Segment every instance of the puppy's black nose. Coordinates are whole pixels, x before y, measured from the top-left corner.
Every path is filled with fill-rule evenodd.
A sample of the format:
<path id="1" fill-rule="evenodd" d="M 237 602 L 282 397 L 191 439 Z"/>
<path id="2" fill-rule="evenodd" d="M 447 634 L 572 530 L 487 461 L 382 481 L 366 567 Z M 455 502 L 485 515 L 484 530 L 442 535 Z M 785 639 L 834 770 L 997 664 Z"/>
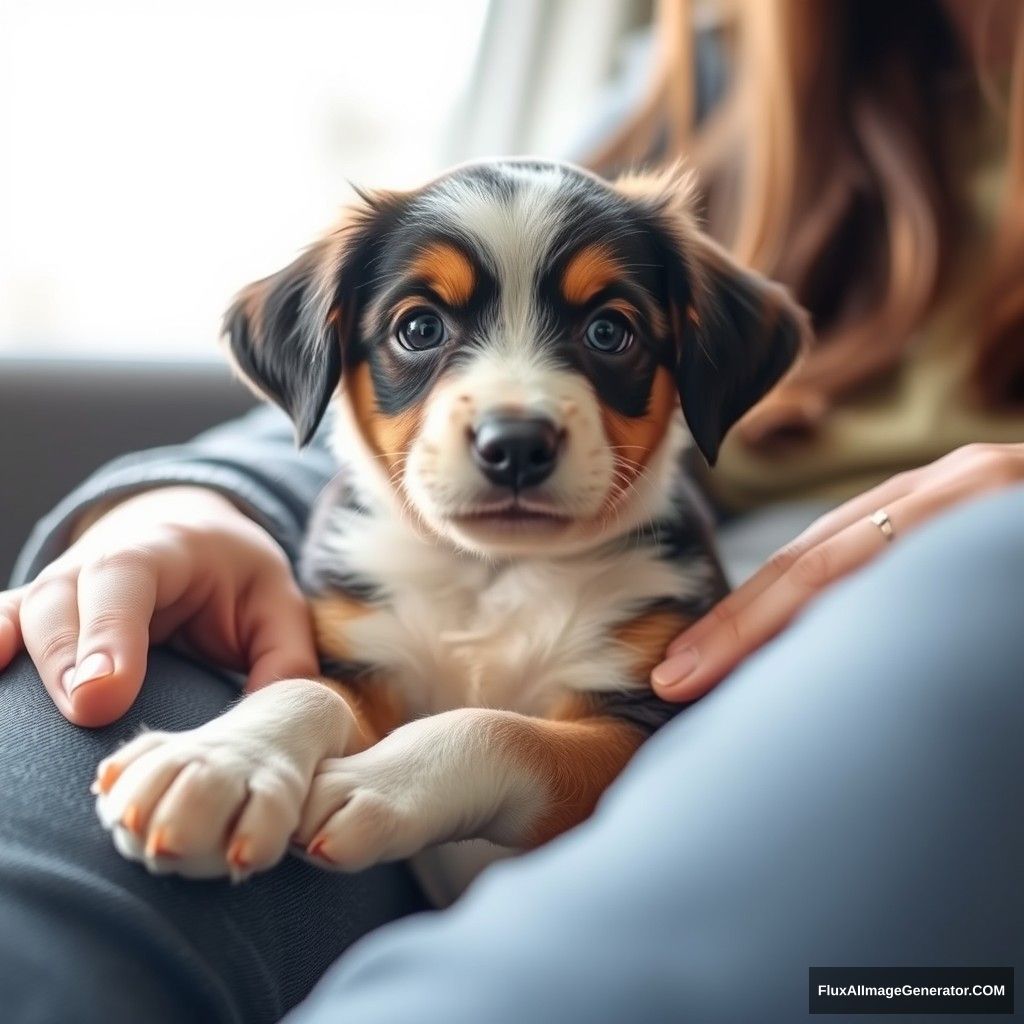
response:
<path id="1" fill-rule="evenodd" d="M 534 417 L 528 418 L 505 413 L 489 415 L 480 421 L 472 440 L 472 452 L 474 460 L 487 479 L 496 485 L 519 490 L 538 484 L 550 476 L 556 464 L 560 436 L 556 426 L 547 419 Z"/>

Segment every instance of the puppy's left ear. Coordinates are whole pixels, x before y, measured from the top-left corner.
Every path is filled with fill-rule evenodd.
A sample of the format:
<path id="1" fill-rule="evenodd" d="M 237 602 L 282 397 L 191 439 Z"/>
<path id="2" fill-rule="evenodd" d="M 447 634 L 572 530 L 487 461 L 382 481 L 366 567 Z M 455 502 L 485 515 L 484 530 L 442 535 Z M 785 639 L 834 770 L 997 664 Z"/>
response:
<path id="1" fill-rule="evenodd" d="M 688 244 L 686 282 L 677 282 L 672 299 L 672 318 L 677 350 L 676 377 L 683 413 L 695 442 L 709 464 L 714 465 L 722 441 L 731 427 L 772 389 L 793 364 L 811 336 L 809 318 L 782 287 L 740 267 L 719 247 L 702 234 Z"/>
<path id="2" fill-rule="evenodd" d="M 675 374 L 684 416 L 696 444 L 710 465 L 715 463 L 722 440 L 731 427 L 780 380 L 809 341 L 810 319 L 781 286 L 743 269 L 698 228 L 693 212 L 696 185 L 694 176 L 677 166 L 655 174 L 629 174 L 615 181 L 615 188 L 636 206 L 657 237 L 663 240 L 671 323 L 676 351 Z"/>

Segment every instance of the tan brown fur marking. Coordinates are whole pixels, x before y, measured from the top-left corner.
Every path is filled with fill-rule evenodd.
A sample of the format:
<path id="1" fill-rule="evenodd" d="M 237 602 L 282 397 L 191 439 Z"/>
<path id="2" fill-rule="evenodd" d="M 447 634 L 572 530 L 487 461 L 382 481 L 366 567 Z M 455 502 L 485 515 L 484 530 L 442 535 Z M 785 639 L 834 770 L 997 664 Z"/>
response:
<path id="1" fill-rule="evenodd" d="M 350 372 L 345 379 L 345 387 L 361 432 L 374 454 L 379 455 L 390 473 L 395 474 L 403 464 L 421 422 L 422 410 L 419 405 L 410 407 L 395 415 L 388 415 L 381 412 L 378 406 L 369 365 L 363 363 Z"/>
<path id="2" fill-rule="evenodd" d="M 358 725 L 358 734 L 350 739 L 346 755 L 360 752 L 372 746 L 406 721 L 407 713 L 395 690 L 377 676 L 371 674 L 356 680 L 341 681 L 327 678 L 321 680 L 341 696 L 352 711 Z"/>
<path id="3" fill-rule="evenodd" d="M 321 654 L 340 661 L 352 660 L 353 656 L 345 636 L 348 624 L 354 620 L 370 614 L 373 610 L 371 606 L 341 593 L 332 593 L 310 599 L 309 603 L 314 629 L 314 633 L 317 649 Z"/>
<path id="4" fill-rule="evenodd" d="M 642 417 L 627 417 L 603 405 L 602 418 L 604 430 L 616 462 L 616 482 L 610 497 L 611 504 L 630 487 L 643 470 L 651 456 L 665 437 L 678 405 L 678 394 L 675 382 L 667 369 L 659 368 L 654 375 L 647 409 Z"/>
<path id="5" fill-rule="evenodd" d="M 543 716 L 546 719 L 557 721 L 571 721 L 594 716 L 596 712 L 596 703 L 592 694 L 581 692 L 574 692 L 560 696 Z"/>
<path id="6" fill-rule="evenodd" d="M 588 702 L 580 702 L 577 708 L 582 717 L 575 719 L 546 720 L 517 715 L 498 716 L 493 726 L 493 741 L 520 771 L 541 781 L 547 794 L 547 805 L 519 842 L 532 848 L 546 842 L 589 817 L 602 793 L 618 775 L 643 741 L 643 733 L 628 723 L 615 718 L 593 716 Z"/>
<path id="7" fill-rule="evenodd" d="M 614 640 L 629 651 L 632 659 L 631 671 L 634 679 L 646 682 L 652 669 L 664 659 L 667 644 L 692 623 L 693 619 L 674 609 L 659 609 L 642 614 L 616 628 L 613 633 Z"/>
<path id="8" fill-rule="evenodd" d="M 355 747 L 347 752 L 352 753 L 366 748 L 377 742 L 405 720 L 405 712 L 394 690 L 372 673 L 354 680 L 338 680 L 327 678 L 320 679 L 341 695 L 353 712 L 359 725 L 360 735 L 354 739 Z M 321 654 L 340 661 L 356 660 L 346 638 L 346 628 L 348 624 L 373 612 L 373 606 L 341 593 L 333 593 L 309 599 L 317 648 Z"/>
<path id="9" fill-rule="evenodd" d="M 472 297 L 476 283 L 476 275 L 472 263 L 466 255 L 450 243 L 438 242 L 421 249 L 410 266 L 410 273 L 417 278 L 422 278 L 441 300 L 450 306 L 457 307 L 466 305 Z"/>
<path id="10" fill-rule="evenodd" d="M 622 267 L 608 246 L 601 243 L 585 246 L 571 258 L 565 269 L 561 283 L 562 293 L 567 301 L 575 305 L 582 305 L 609 285 L 623 276 Z"/>

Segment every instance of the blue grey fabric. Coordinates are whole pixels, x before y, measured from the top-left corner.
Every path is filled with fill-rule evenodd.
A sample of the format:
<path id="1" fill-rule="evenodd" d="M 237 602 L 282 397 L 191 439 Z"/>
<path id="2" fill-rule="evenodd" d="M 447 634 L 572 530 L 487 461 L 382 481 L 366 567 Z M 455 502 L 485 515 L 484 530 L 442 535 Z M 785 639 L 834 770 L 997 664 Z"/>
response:
<path id="1" fill-rule="evenodd" d="M 809 965 L 1016 965 L 1024 961 L 1024 490 L 1018 489 L 961 507 L 897 543 L 886 555 L 818 600 L 789 630 L 651 740 L 608 794 L 591 821 L 533 855 L 492 868 L 452 910 L 384 927 L 351 950 L 289 1021 L 293 1024 L 430 1024 L 717 1022 L 790 1022 L 805 1018 Z"/>
<path id="2" fill-rule="evenodd" d="M 0 674 L 0 1022 L 16 1024 L 271 1024 L 302 998 L 329 965 L 352 941 L 380 924 L 425 907 L 425 900 L 404 864 L 386 866 L 354 876 L 331 875 L 293 858 L 242 886 L 150 876 L 140 866 L 121 859 L 96 818 L 88 787 L 100 759 L 143 726 L 184 730 L 216 716 L 238 695 L 234 686 L 211 671 L 165 651 L 154 650 L 141 696 L 127 717 L 109 728 L 91 731 L 72 726 L 59 715 L 27 658 Z"/>

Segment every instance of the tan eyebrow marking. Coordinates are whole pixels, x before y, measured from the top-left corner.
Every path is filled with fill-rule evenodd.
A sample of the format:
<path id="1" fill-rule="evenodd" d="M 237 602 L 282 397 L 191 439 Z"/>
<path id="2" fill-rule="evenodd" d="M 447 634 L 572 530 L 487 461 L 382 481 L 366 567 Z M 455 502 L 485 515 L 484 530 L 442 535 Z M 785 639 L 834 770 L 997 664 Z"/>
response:
<path id="1" fill-rule="evenodd" d="M 568 302 L 578 305 L 584 304 L 596 294 L 613 282 L 623 276 L 623 269 L 608 246 L 601 242 L 584 247 L 572 257 L 565 269 L 561 286 L 564 297 Z"/>
<path id="2" fill-rule="evenodd" d="M 476 285 L 476 274 L 470 259 L 452 244 L 443 242 L 429 244 L 417 254 L 409 268 L 412 275 L 422 278 L 445 303 L 451 306 L 463 306 L 469 302 Z"/>

